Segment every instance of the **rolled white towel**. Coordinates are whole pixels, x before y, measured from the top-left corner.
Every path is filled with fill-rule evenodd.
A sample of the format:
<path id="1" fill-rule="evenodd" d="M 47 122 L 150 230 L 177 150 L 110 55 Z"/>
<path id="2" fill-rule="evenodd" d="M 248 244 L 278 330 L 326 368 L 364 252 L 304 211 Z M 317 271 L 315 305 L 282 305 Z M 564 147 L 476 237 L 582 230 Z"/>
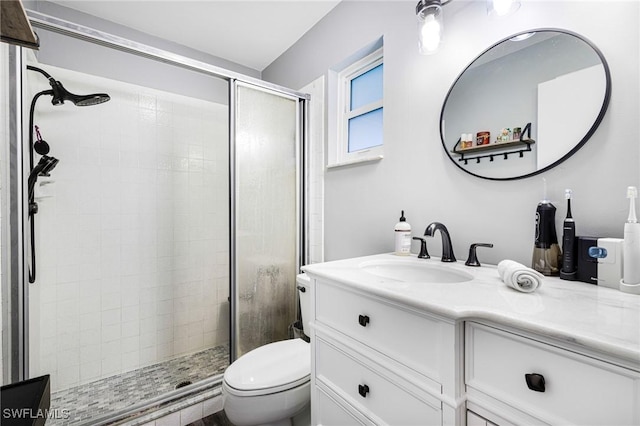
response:
<path id="1" fill-rule="evenodd" d="M 534 291 L 541 286 L 544 276 L 540 273 L 515 261 L 509 260 L 503 260 L 497 264 L 498 273 L 500 277 L 506 285 L 514 288 L 519 291 L 529 293 Z"/>

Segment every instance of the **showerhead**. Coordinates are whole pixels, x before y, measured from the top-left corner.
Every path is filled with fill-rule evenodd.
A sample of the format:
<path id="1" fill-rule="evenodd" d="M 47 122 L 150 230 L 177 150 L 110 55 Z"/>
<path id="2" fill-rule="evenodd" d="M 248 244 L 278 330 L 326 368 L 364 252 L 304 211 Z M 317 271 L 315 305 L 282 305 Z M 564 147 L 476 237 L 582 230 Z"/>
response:
<path id="1" fill-rule="evenodd" d="M 53 97 L 51 101 L 53 105 L 59 105 L 64 104 L 65 101 L 70 101 L 77 106 L 91 106 L 106 102 L 110 100 L 110 95 L 103 93 L 84 95 L 77 95 L 72 93 L 65 89 L 62 83 L 50 77 L 49 81 L 53 91 Z"/>
<path id="2" fill-rule="evenodd" d="M 77 106 L 88 106 L 95 105 L 109 101 L 111 97 L 107 94 L 103 93 L 84 95 L 77 95 L 72 93 L 65 89 L 61 82 L 55 80 L 52 76 L 42 69 L 28 65 L 26 69 L 38 72 L 45 76 L 49 81 L 52 88 L 52 92 L 46 91 L 40 93 L 45 94 L 53 95 L 52 104 L 55 105 L 62 105 L 66 101 L 70 101 Z"/>

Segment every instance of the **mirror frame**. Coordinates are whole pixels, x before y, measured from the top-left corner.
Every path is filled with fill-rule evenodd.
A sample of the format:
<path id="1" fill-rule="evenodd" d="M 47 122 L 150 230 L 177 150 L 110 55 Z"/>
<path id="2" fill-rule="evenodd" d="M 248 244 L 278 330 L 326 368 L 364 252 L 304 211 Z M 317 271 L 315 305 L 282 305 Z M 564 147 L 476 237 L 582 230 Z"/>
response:
<path id="1" fill-rule="evenodd" d="M 597 46 L 588 39 L 583 36 L 569 30 L 554 28 L 538 28 L 519 32 L 504 38 L 484 50 L 469 63 L 462 71 L 455 80 L 449 89 L 442 105 L 439 125 L 441 142 L 444 150 L 448 157 L 455 165 L 466 173 L 479 178 L 498 181 L 507 181 L 527 178 L 540 174 L 557 166 L 569 158 L 579 150 L 593 135 L 602 121 L 607 111 L 611 95 L 611 76 L 609 66 L 603 54 Z M 563 156 L 551 164 L 539 170 L 517 176 L 505 177 L 491 177 L 479 175 L 468 170 L 463 167 L 452 157 L 447 149 L 444 134 L 443 123 L 445 107 L 452 91 L 455 86 L 472 64 L 493 48 L 514 37 L 533 32 L 551 32 L 551 31 L 565 34 L 573 36 L 579 39 L 591 47 L 598 56 L 602 63 L 605 72 L 606 84 L 605 93 L 602 106 L 596 119 L 583 138 L 568 152 Z"/>

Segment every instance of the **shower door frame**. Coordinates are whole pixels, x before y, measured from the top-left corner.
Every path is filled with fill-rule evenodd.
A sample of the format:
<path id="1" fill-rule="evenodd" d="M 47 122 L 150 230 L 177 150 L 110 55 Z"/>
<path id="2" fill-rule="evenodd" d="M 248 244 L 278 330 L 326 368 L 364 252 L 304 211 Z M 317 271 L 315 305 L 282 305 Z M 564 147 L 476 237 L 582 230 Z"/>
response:
<path id="1" fill-rule="evenodd" d="M 235 150 L 235 97 L 231 93 L 237 83 L 246 84 L 298 100 L 299 138 L 299 194 L 298 267 L 307 263 L 306 227 L 308 222 L 305 214 L 307 202 L 305 198 L 308 130 L 308 105 L 310 95 L 161 49 L 35 11 L 26 10 L 31 26 L 92 43 L 223 79 L 229 83 L 229 143 L 230 179 L 233 172 L 231 168 L 232 154 Z M 10 222 L 12 239 L 10 248 L 11 282 L 9 300 L 17 303 L 22 309 L 13 308 L 10 313 L 8 329 L 12 340 L 8 362 L 11 369 L 9 376 L 4 378 L 8 384 L 29 378 L 29 363 L 28 338 L 29 334 L 28 303 L 29 284 L 26 279 L 27 263 L 26 245 L 22 243 L 27 236 L 23 225 L 26 220 L 26 209 L 24 205 L 24 187 L 22 183 L 26 178 L 23 162 L 23 134 L 26 130 L 23 123 L 21 101 L 16 99 L 16 113 L 10 118 L 12 131 L 10 135 L 11 159 L 11 176 L 16 178 L 11 184 Z M 103 418 L 92 420 L 94 425 L 106 424 L 137 412 L 205 390 L 221 383 L 221 374 L 168 393 L 162 396 L 142 402 Z M 22 70 L 23 47 L 11 47 L 17 57 L 9 75 L 10 84 L 18 95 L 22 92 Z M 235 274 L 232 268 L 233 238 L 235 220 L 233 201 L 235 190 L 235 183 L 231 178 L 229 182 L 230 224 L 230 290 L 235 288 Z M 7 274 L 3 274 L 3 280 L 7 280 Z M 230 332 L 230 341 L 234 338 Z"/>

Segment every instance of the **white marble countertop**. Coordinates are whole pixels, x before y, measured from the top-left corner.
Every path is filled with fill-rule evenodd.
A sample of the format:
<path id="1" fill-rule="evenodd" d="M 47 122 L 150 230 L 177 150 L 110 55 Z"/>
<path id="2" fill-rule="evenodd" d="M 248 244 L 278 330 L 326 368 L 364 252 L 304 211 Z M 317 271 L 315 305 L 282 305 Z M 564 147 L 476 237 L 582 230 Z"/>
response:
<path id="1" fill-rule="evenodd" d="M 640 372 L 640 295 L 627 294 L 617 290 L 580 282 L 565 281 L 558 278 L 545 277 L 542 285 L 533 293 L 522 293 L 504 284 L 498 274 L 496 266 L 466 267 L 463 262 L 444 263 L 436 259 L 417 259 L 415 255 L 406 257 L 389 254 L 376 255 L 309 265 L 302 268 L 312 277 L 336 280 L 359 290 L 441 316 L 458 320 L 483 320 L 527 331 L 620 358 Z M 407 262 L 414 265 L 428 265 L 437 268 L 451 268 L 471 275 L 473 279 L 465 282 L 441 284 L 437 283 L 402 282 L 368 273 L 359 266 L 370 261 Z"/>

